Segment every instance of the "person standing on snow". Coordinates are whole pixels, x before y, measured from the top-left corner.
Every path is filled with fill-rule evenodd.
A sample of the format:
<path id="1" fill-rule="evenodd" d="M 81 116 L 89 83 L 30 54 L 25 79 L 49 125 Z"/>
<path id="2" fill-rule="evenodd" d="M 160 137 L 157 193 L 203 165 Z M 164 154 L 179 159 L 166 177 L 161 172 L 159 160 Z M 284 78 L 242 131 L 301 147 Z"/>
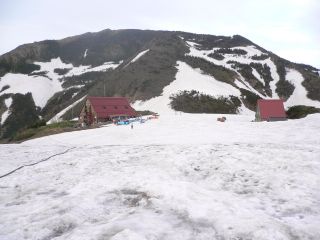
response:
<path id="1" fill-rule="evenodd" d="M 131 129 L 133 129 L 133 123 L 131 123 Z"/>

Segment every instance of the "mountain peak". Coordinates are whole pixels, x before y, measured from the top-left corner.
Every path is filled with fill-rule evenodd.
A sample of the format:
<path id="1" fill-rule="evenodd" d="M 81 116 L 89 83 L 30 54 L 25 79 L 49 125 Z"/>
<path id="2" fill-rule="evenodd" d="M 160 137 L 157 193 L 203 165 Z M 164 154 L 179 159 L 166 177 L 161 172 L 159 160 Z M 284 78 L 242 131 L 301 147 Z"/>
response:
<path id="1" fill-rule="evenodd" d="M 320 83 L 319 70 L 311 66 L 293 63 L 277 56 L 240 35 L 226 36 L 219 36 L 204 34 L 199 34 L 177 31 L 161 31 L 130 29 L 113 30 L 106 29 L 95 33 L 87 33 L 58 40 L 48 40 L 22 45 L 0 57 L 0 116 L 8 116 L 3 114 L 11 107 L 5 104 L 5 100 L 13 97 L 17 94 L 27 94 L 29 91 L 36 105 L 39 116 L 47 120 L 53 118 L 57 114 L 86 95 L 101 96 L 124 96 L 137 103 L 136 107 L 156 111 L 159 106 L 155 102 L 167 102 L 166 108 L 170 109 L 170 97 L 184 91 L 194 90 L 217 98 L 222 97 L 236 99 L 237 104 L 240 102 L 237 112 L 247 112 L 254 111 L 257 99 L 262 98 L 283 98 L 287 107 L 297 104 L 319 107 L 320 99 Z M 78 111 L 83 102 L 79 102 L 74 108 L 74 112 Z M 70 118 L 70 114 L 66 110 L 65 119 Z M 5 128 L 9 123 L 2 120 Z M 224 92 L 220 89 L 229 89 Z"/>

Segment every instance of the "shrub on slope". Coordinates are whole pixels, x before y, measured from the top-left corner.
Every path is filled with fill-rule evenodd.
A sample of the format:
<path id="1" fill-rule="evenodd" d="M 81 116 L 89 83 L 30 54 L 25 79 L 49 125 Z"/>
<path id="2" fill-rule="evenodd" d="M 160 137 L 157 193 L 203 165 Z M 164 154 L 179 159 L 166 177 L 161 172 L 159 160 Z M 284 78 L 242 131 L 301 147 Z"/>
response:
<path id="1" fill-rule="evenodd" d="M 229 98 L 220 96 L 221 97 L 216 98 L 213 96 L 208 95 L 199 93 L 198 91 L 193 90 L 191 91 L 180 91 L 179 93 L 175 94 L 170 97 L 171 102 L 171 106 L 174 110 L 179 111 L 190 113 L 217 113 L 230 114 L 234 114 L 238 113 L 238 109 L 241 105 L 241 101 L 236 97 L 231 95 Z"/>
<path id="2" fill-rule="evenodd" d="M 261 99 L 261 97 L 252 92 L 242 88 L 240 88 L 241 96 L 241 98 L 245 106 L 249 109 L 253 111 L 256 111 L 256 108 L 258 99 Z"/>
<path id="3" fill-rule="evenodd" d="M 206 60 L 198 57 L 189 56 L 185 56 L 183 60 L 184 61 L 193 68 L 199 68 L 204 72 L 209 75 L 214 77 L 216 80 L 230 84 L 235 87 L 237 86 L 234 83 L 235 80 L 237 76 L 237 73 L 231 70 L 219 65 L 217 65 Z"/>
<path id="4" fill-rule="evenodd" d="M 291 119 L 297 119 L 306 117 L 309 114 L 320 113 L 320 109 L 318 108 L 308 106 L 300 105 L 296 105 L 298 106 L 293 106 L 289 108 L 286 112 L 288 118 Z"/>

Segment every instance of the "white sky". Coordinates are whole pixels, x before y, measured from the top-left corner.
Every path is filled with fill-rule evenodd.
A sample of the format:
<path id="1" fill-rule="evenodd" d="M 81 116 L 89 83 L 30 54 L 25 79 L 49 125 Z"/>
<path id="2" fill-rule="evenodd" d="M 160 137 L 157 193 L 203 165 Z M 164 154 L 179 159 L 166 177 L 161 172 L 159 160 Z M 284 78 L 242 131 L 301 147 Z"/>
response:
<path id="1" fill-rule="evenodd" d="M 320 68 L 320 0 L 314 0 L 193 0 L 161 0 L 157 1 L 145 0 L 123 0 L 119 1 L 99 0 L 84 1 L 80 0 L 54 0 L 50 1 L 38 0 L 0 0 L 0 54 L 10 51 L 21 44 L 48 39 L 58 39 L 82 33 L 99 31 L 107 28 L 116 29 L 134 28 L 138 29 L 171 30 L 180 30 L 190 32 L 229 36 L 239 34 L 249 39 L 264 48 L 273 52 L 278 55 L 294 62 L 305 63 Z"/>

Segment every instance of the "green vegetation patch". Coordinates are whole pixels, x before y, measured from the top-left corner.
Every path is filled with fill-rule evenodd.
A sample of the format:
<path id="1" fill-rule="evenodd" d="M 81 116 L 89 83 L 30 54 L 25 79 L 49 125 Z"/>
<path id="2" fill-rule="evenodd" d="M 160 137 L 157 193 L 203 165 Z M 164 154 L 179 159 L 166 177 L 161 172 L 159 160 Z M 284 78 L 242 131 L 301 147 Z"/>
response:
<path id="1" fill-rule="evenodd" d="M 235 61 L 230 61 L 226 62 L 233 65 L 231 67 L 238 70 L 238 71 L 249 84 L 260 93 L 264 95 L 265 95 L 264 86 L 253 74 L 252 71 L 253 71 L 251 66 L 247 64 L 243 64 Z"/>
<path id="2" fill-rule="evenodd" d="M 287 61 L 283 59 L 279 58 L 275 59 L 274 60 L 275 65 L 276 63 L 277 72 L 279 76 L 279 80 L 276 84 L 276 91 L 280 98 L 282 98 L 286 100 L 291 96 L 295 88 L 293 84 L 292 83 L 285 79 L 286 75 L 286 67 L 289 67 L 290 63 Z"/>
<path id="3" fill-rule="evenodd" d="M 64 132 L 79 130 L 75 127 L 77 126 L 77 122 L 73 121 L 65 121 L 49 124 L 47 126 L 44 120 L 41 120 L 31 125 L 27 128 L 21 130 L 17 132 L 11 140 L 11 141 L 15 142 L 19 142 L 27 140 L 32 138 L 36 138 Z"/>
<path id="4" fill-rule="evenodd" d="M 250 63 L 250 66 L 256 70 L 260 75 L 263 79 L 265 83 L 264 88 L 266 94 L 271 97 L 272 95 L 272 91 L 270 87 L 270 82 L 274 80 L 273 79 L 271 75 L 270 67 L 266 64 L 256 63 Z"/>
<path id="5" fill-rule="evenodd" d="M 184 61 L 193 68 L 199 68 L 205 73 L 214 77 L 216 80 L 230 84 L 235 87 L 237 87 L 234 83 L 236 76 L 237 78 L 237 73 L 233 71 L 222 66 L 216 65 L 210 62 L 198 57 L 189 56 L 185 56 Z"/>
<path id="6" fill-rule="evenodd" d="M 215 53 L 212 53 L 208 54 L 208 56 L 214 59 L 219 60 L 223 60 L 224 58 L 224 56 L 222 54 L 214 52 Z"/>
<path id="7" fill-rule="evenodd" d="M 238 109 L 241 105 L 241 101 L 235 96 L 223 97 L 221 96 L 216 98 L 216 97 L 205 94 L 200 93 L 197 91 L 193 90 L 191 91 L 180 91 L 179 93 L 171 95 L 170 98 L 171 102 L 170 103 L 171 107 L 175 110 L 190 113 L 214 113 L 231 114 L 235 114 L 239 112 Z"/>
<path id="8" fill-rule="evenodd" d="M 58 68 L 54 69 L 54 72 L 58 74 L 59 75 L 64 75 L 70 71 L 70 68 Z"/>
<path id="9" fill-rule="evenodd" d="M 252 92 L 242 88 L 240 88 L 241 96 L 242 101 L 247 108 L 253 111 L 256 111 L 257 101 L 262 98 L 261 97 L 253 93 Z"/>
<path id="10" fill-rule="evenodd" d="M 38 115 L 38 111 L 33 100 L 31 92 L 24 95 L 22 94 L 17 94 L 13 95 L 12 99 L 12 103 L 10 107 L 11 112 L 1 128 L 1 138 L 12 138 L 17 131 L 25 128 L 38 121 L 39 119 Z"/>
<path id="11" fill-rule="evenodd" d="M 140 116 L 152 115 L 156 113 L 148 110 L 144 110 L 142 111 L 137 111 L 135 112 L 139 115 L 137 116 L 142 115 Z"/>
<path id="12" fill-rule="evenodd" d="M 214 51 L 215 53 L 226 54 L 242 55 L 246 55 L 247 53 L 248 52 L 242 49 L 237 49 L 225 48 L 221 48 L 219 49 L 218 49 Z"/>
<path id="13" fill-rule="evenodd" d="M 0 93 L 10 88 L 10 86 L 9 85 L 5 85 L 1 88 Z"/>
<path id="14" fill-rule="evenodd" d="M 299 72 L 303 73 L 302 74 L 304 78 L 304 80 L 302 83 L 302 84 L 306 89 L 308 93 L 307 92 L 307 97 L 313 100 L 317 100 L 320 101 L 320 77 L 317 73 L 309 71 L 304 70 Z"/>
<path id="15" fill-rule="evenodd" d="M 320 109 L 319 108 L 311 107 L 312 106 L 296 105 L 298 106 L 293 106 L 289 108 L 286 112 L 288 118 L 291 119 L 298 119 L 303 118 L 310 114 L 319 113 L 320 113 Z"/>
<path id="16" fill-rule="evenodd" d="M 253 60 L 265 60 L 270 57 L 266 54 L 262 54 L 260 55 L 255 55 L 250 58 Z"/>

